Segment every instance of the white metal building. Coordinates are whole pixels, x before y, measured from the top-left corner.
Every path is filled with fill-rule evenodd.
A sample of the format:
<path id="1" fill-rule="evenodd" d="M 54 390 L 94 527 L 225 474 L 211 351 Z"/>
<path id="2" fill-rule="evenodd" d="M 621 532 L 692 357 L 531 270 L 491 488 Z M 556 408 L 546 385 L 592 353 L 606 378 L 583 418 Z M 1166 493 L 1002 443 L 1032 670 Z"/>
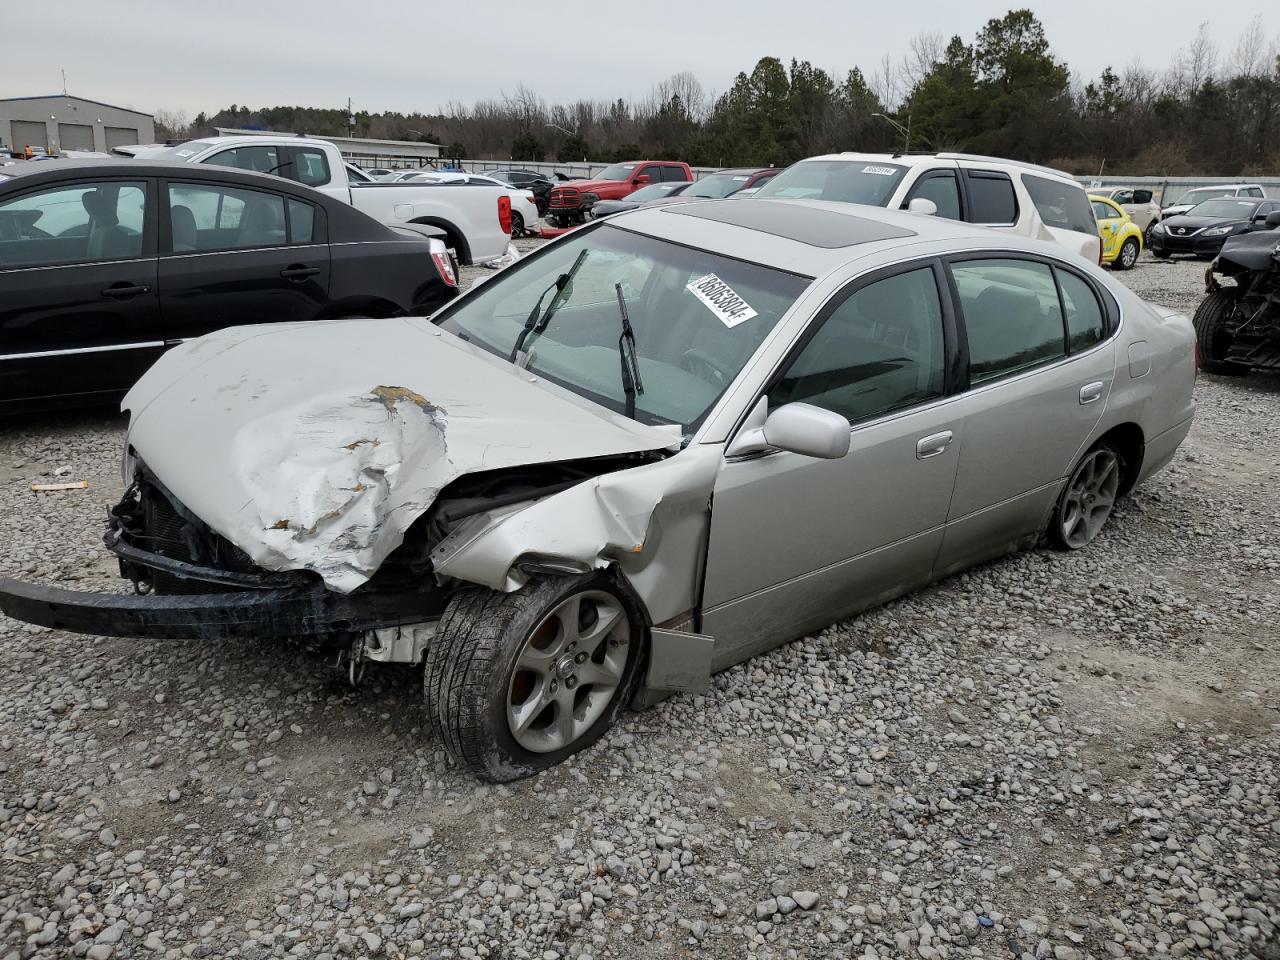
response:
<path id="1" fill-rule="evenodd" d="M 153 115 L 68 95 L 0 99 L 0 146 L 21 151 L 25 146 L 41 147 L 53 153 L 75 150 L 108 152 L 112 147 L 155 142 Z"/>

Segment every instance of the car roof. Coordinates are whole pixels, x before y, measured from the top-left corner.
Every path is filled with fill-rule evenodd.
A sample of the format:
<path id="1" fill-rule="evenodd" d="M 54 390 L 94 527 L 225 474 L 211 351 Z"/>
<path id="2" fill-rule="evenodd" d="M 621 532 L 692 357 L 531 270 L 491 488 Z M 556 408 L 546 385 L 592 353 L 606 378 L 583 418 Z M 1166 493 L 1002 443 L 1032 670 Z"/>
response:
<path id="1" fill-rule="evenodd" d="M 1079 186 L 1075 178 L 1065 171 L 1026 162 L 990 156 L 947 152 L 927 153 L 865 153 L 849 151 L 840 153 L 810 157 L 797 162 L 828 161 L 882 162 L 911 167 L 928 165 L 938 160 L 968 162 L 994 166 L 1004 166 L 1039 175 L 1051 177 L 1070 182 L 1074 185 Z"/>
<path id="2" fill-rule="evenodd" d="M 608 222 L 618 227 L 738 259 L 767 265 L 806 276 L 818 276 L 872 251 L 930 241 L 957 240 L 974 247 L 996 249 L 1052 247 L 953 220 L 864 205 L 828 201 L 750 198 L 729 201 L 697 200 L 663 206 L 641 208 L 617 215 Z"/>
<path id="3" fill-rule="evenodd" d="M 61 160 L 28 165 L 21 169 L 14 167 L 0 167 L 0 176 L 24 182 L 55 182 L 59 180 L 101 175 L 105 176 L 130 175 L 146 177 L 161 176 L 180 176 L 184 179 L 199 179 L 240 182 L 244 184 L 304 196 L 313 202 L 324 195 L 301 184 L 278 176 L 219 165 L 166 160 L 132 159 L 122 157 Z"/>

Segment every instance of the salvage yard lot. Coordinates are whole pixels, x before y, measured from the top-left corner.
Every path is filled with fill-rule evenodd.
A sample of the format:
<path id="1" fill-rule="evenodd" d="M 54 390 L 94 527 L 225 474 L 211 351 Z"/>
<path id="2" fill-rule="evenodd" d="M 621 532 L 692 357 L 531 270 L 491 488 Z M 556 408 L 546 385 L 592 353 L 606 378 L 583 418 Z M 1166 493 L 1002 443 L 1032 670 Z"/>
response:
<path id="1" fill-rule="evenodd" d="M 1241 378 L 1201 377 L 1196 425 L 1174 462 L 1122 503 L 1101 540 L 1077 554 L 1037 551 L 988 565 L 724 672 L 705 695 L 677 697 L 624 721 L 597 746 L 530 780 L 493 788 L 450 768 L 425 724 L 419 674 L 371 664 L 357 692 L 328 664 L 297 650 L 247 643 L 212 645 L 83 638 L 0 620 L 0 625 L 0 958 L 433 956 L 448 957 L 951 957 L 1179 955 L 1280 958 L 1280 377 Z M 114 562 L 100 544 L 104 510 L 118 499 L 122 417 L 82 413 L 0 424 L 0 573 L 85 589 L 121 589 Z M 1191 313 L 1202 292 L 1203 264 L 1144 261 L 1120 278 L 1149 298 Z M 30 483 L 89 480 L 89 489 L 35 496 Z"/>

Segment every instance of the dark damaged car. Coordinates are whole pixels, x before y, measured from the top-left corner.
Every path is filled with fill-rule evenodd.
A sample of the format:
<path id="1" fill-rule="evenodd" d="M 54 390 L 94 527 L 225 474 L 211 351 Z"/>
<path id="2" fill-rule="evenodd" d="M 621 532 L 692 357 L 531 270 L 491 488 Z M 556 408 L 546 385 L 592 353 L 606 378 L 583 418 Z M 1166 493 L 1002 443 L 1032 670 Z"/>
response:
<path id="1" fill-rule="evenodd" d="M 299 638 L 362 661 L 422 663 L 429 720 L 449 754 L 484 778 L 506 781 L 546 767 L 599 739 L 622 706 L 705 686 L 711 674 L 839 618 L 1042 538 L 1080 549 L 1102 534 L 1117 499 L 1169 461 L 1192 424 L 1195 340 L 1188 319 L 1152 306 L 1066 249 L 940 218 L 838 203 L 745 200 L 638 210 L 576 229 L 470 291 L 434 317 L 231 328 L 170 350 L 127 396 L 126 492 L 105 536 L 135 594 L 95 594 L 0 580 L 0 609 L 9 616 L 69 631 L 160 639 Z"/>
<path id="2" fill-rule="evenodd" d="M 1212 372 L 1243 375 L 1253 369 L 1280 370 L 1280 210 L 1268 214 L 1264 229 L 1229 239 L 1206 272 L 1206 295 L 1193 317 L 1204 367 Z"/>

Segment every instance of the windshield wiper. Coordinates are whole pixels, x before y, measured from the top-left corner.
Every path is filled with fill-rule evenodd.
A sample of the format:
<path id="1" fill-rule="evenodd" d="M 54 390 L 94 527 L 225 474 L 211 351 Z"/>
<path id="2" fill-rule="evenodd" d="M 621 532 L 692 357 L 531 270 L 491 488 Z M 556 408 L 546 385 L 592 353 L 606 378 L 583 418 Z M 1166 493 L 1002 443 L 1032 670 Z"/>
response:
<path id="1" fill-rule="evenodd" d="M 540 295 L 529 315 L 518 337 L 508 358 L 509 362 L 521 367 L 526 364 L 517 362 L 528 337 L 532 333 L 540 335 L 546 328 L 555 313 L 571 294 L 571 281 L 590 250 L 584 249 L 578 256 L 568 272 L 560 275 Z M 540 314 L 542 303 L 545 298 L 552 290 L 557 291 L 545 313 Z M 565 294 L 567 288 L 570 292 Z"/>
<path id="2" fill-rule="evenodd" d="M 618 344 L 620 358 L 623 389 L 626 399 L 625 415 L 631 419 L 635 419 L 636 401 L 637 394 L 643 395 L 644 389 L 640 374 L 634 332 L 630 322 L 621 283 L 614 284 L 619 307 L 622 330 Z"/>

